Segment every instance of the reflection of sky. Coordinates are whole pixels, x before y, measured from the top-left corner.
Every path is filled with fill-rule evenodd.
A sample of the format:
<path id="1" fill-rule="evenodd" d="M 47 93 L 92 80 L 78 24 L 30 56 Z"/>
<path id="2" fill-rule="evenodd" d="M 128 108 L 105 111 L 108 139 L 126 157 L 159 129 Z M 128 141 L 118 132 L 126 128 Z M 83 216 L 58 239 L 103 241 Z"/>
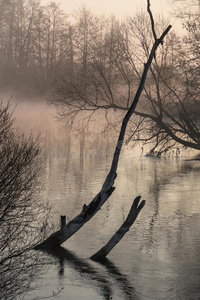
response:
<path id="1" fill-rule="evenodd" d="M 142 300 L 159 299 L 159 300 L 172 299 L 195 299 L 199 293 L 199 287 L 198 283 L 200 272 L 200 239 L 198 230 L 200 226 L 200 208 L 198 197 L 200 190 L 198 183 L 199 168 L 195 166 L 193 162 L 189 162 L 167 159 L 159 159 L 134 157 L 134 152 L 124 150 L 118 169 L 118 176 L 116 180 L 116 190 L 93 219 L 89 222 L 67 242 L 63 246 L 72 251 L 88 262 L 87 258 L 103 246 L 122 223 L 127 215 L 134 197 L 139 194 L 146 200 L 146 204 L 130 231 L 109 255 L 109 259 L 119 268 L 121 274 L 125 274 L 138 298 Z M 46 179 L 50 188 L 48 196 L 55 205 L 55 214 L 58 220 L 61 214 L 71 214 L 71 218 L 79 212 L 83 204 L 89 202 L 99 190 L 105 174 L 105 164 L 107 167 L 112 157 L 102 158 L 102 150 L 93 153 L 87 150 L 87 143 L 81 146 L 83 158 L 83 163 L 80 162 L 78 153 L 80 148 L 76 148 L 76 158 L 63 158 L 51 160 L 51 169 Z M 66 259 L 65 266 L 65 275 L 59 282 L 64 288 L 61 299 L 65 297 L 78 298 L 82 292 L 88 299 L 104 299 L 100 294 L 98 285 L 91 279 L 91 286 L 87 286 L 87 269 L 84 270 L 84 275 L 78 276 L 76 271 L 69 273 L 69 264 Z M 101 275 L 105 278 L 114 294 L 114 299 L 131 299 L 119 289 L 104 267 L 93 266 L 100 274 L 96 278 Z M 52 278 L 43 279 L 56 285 L 57 275 L 55 271 Z M 74 291 L 69 287 L 74 284 Z"/>

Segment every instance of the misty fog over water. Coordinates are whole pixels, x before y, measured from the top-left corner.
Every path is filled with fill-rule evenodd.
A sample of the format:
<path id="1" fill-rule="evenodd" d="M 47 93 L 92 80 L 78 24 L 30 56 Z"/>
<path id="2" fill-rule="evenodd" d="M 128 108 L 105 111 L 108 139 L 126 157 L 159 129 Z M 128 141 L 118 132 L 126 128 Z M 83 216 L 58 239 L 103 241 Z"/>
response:
<path id="1" fill-rule="evenodd" d="M 115 192 L 94 218 L 70 239 L 63 244 L 63 252 L 54 256 L 43 275 L 32 282 L 32 290 L 23 299 L 40 299 L 51 296 L 54 292 L 61 291 L 52 298 L 56 299 L 139 299 L 143 300 L 154 299 L 198 299 L 200 291 L 199 281 L 200 271 L 200 240 L 199 236 L 200 214 L 199 196 L 200 192 L 199 181 L 200 165 L 199 161 L 186 161 L 184 157 L 160 158 L 143 157 L 140 152 L 125 145 L 120 159 Z M 20 131 L 24 132 L 32 130 L 35 135 L 40 132 L 48 151 L 44 151 L 45 160 L 44 189 L 41 196 L 41 200 L 48 199 L 53 206 L 52 212 L 54 221 L 59 223 L 60 215 L 66 214 L 68 221 L 78 214 L 85 203 L 89 203 L 99 191 L 109 169 L 115 144 L 116 138 L 78 136 L 68 132 L 59 132 L 59 124 L 54 121 L 52 108 L 48 107 L 44 101 L 19 102 L 14 113 L 16 124 Z M 125 220 L 133 200 L 139 194 L 146 200 L 146 204 L 136 222 L 125 237 L 109 255 L 107 264 L 103 265 L 90 261 L 89 257 L 104 245 Z"/>

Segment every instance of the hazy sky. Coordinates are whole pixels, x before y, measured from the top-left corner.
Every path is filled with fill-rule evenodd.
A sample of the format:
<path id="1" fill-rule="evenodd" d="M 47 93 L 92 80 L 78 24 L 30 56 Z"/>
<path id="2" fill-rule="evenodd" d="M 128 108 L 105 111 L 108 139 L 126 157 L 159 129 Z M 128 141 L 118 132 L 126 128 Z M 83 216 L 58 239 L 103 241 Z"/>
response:
<path id="1" fill-rule="evenodd" d="M 100 15 L 104 14 L 105 16 L 109 16 L 113 14 L 118 18 L 124 18 L 128 15 L 132 15 L 139 10 L 143 9 L 146 10 L 147 6 L 147 0 L 53 0 L 56 2 L 60 4 L 62 9 L 67 13 L 70 14 L 72 13 L 81 7 L 81 5 L 85 5 L 89 9 L 96 14 Z M 175 14 L 175 6 L 172 6 L 172 0 L 151 0 L 151 8 L 154 16 L 158 15 L 164 15 L 168 19 L 170 24 L 174 26 L 172 28 L 182 33 L 183 31 L 181 23 L 178 19 L 173 17 L 173 11 Z M 52 0 L 41 0 L 41 3 L 45 5 L 46 4 L 51 2 Z"/>
<path id="2" fill-rule="evenodd" d="M 143 8 L 146 9 L 147 1 L 145 0 L 59 0 L 54 1 L 60 3 L 62 8 L 68 13 L 71 13 L 81 7 L 82 3 L 88 8 L 95 13 L 100 14 L 105 14 L 106 16 L 114 14 L 119 18 L 123 18 L 127 15 L 134 14 L 135 10 Z M 152 11 L 166 14 L 166 16 L 170 16 L 171 7 L 169 4 L 171 0 L 151 0 L 151 5 Z M 41 0 L 42 5 L 50 2 L 50 0 Z"/>

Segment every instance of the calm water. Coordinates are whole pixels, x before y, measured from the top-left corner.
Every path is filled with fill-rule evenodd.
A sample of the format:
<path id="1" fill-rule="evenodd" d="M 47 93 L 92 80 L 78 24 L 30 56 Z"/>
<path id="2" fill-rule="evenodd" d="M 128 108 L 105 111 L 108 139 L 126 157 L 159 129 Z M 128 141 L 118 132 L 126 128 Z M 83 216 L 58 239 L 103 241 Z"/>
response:
<path id="1" fill-rule="evenodd" d="M 23 299 L 43 299 L 50 296 L 59 291 L 58 295 L 54 295 L 52 299 L 69 300 L 131 299 L 142 300 L 157 299 L 162 300 L 167 299 L 193 300 L 200 299 L 200 237 L 199 233 L 200 223 L 200 187 L 199 183 L 200 169 L 200 161 L 186 161 L 185 157 L 160 159 L 141 157 L 139 152 L 124 146 L 118 169 L 118 176 L 115 184 L 116 190 L 98 213 L 85 226 L 63 245 L 62 252 L 49 254 L 49 264 L 45 273 L 32 283 L 33 290 L 26 295 Z M 83 137 L 79 138 L 68 133 L 58 134 L 55 124 L 48 117 L 43 119 L 42 127 L 46 148 L 44 155 L 46 160 L 45 187 L 42 197 L 47 198 L 53 205 L 53 215 L 55 222 L 59 222 L 60 215 L 65 214 L 69 220 L 78 214 L 82 208 L 84 203 L 88 204 L 100 189 L 109 169 L 114 148 L 114 141 L 106 138 Z M 125 220 L 133 200 L 139 194 L 146 200 L 146 204 L 133 226 L 121 241 L 108 256 L 108 260 L 104 265 L 90 261 L 89 257 L 102 247 Z M 30 117 L 28 109 L 19 122 L 19 128 Z M 36 118 L 41 119 L 36 111 L 31 110 L 33 123 Z M 46 108 L 45 115 L 48 116 L 50 112 Z"/>

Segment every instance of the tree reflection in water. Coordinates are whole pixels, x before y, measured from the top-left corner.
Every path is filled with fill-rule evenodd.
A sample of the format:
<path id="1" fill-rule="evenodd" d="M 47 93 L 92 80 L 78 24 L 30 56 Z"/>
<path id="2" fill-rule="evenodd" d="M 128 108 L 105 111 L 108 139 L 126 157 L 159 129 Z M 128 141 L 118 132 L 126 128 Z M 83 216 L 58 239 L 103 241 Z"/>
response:
<path id="1" fill-rule="evenodd" d="M 119 268 L 116 267 L 110 260 L 106 258 L 100 262 L 95 262 L 88 260 L 82 259 L 72 252 L 60 246 L 58 246 L 43 250 L 42 251 L 57 260 L 58 264 L 59 264 L 58 275 L 60 279 L 64 276 L 64 272 L 67 265 L 73 268 L 79 275 L 84 276 L 84 284 L 91 286 L 95 289 L 102 298 L 106 300 L 113 299 L 115 292 L 114 290 L 117 286 L 123 294 L 123 299 L 132 300 L 138 300 L 140 299 L 131 283 L 126 275 L 122 274 Z M 108 276 L 102 275 L 98 269 L 98 265 L 103 266 L 106 270 Z M 115 284 L 112 288 L 112 281 L 114 279 Z"/>

